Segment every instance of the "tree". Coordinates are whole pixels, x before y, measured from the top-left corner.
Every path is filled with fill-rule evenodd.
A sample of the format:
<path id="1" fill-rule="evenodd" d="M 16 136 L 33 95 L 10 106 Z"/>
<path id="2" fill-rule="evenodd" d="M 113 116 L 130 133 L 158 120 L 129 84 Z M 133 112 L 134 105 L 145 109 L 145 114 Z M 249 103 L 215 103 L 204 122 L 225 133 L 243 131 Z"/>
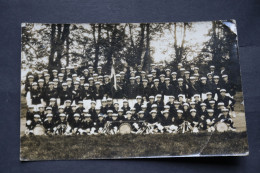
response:
<path id="1" fill-rule="evenodd" d="M 210 36 L 210 39 L 206 42 L 204 43 L 205 45 L 202 50 L 201 56 L 203 57 L 203 54 L 207 54 L 211 55 L 212 61 L 211 63 L 216 66 L 218 70 L 222 65 L 226 64 L 227 66 L 230 62 L 230 58 L 234 56 L 235 55 L 236 56 L 235 52 L 237 52 L 236 45 L 237 41 L 236 39 L 237 35 L 222 21 L 213 21 L 212 23 L 212 27 L 209 31 L 208 36 Z M 232 23 L 234 22 L 232 21 L 227 21 Z"/>
<path id="2" fill-rule="evenodd" d="M 67 39 L 69 35 L 70 31 L 70 24 L 63 24 L 65 25 L 59 24 L 52 24 L 51 26 L 51 30 L 50 41 L 51 49 L 49 59 L 49 67 L 50 71 L 52 69 L 60 68 L 62 67 L 61 63 L 61 59 L 63 56 L 64 47 L 64 43 Z M 56 57 L 55 55 L 56 53 Z"/>

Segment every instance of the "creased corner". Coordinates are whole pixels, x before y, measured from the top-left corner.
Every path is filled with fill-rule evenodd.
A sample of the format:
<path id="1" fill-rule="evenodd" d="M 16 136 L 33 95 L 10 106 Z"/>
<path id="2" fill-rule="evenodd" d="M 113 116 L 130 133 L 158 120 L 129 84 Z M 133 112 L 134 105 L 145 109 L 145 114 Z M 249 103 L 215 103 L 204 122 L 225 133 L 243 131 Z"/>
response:
<path id="1" fill-rule="evenodd" d="M 231 20 L 221 21 L 225 26 L 229 28 L 231 32 L 237 35 L 237 33 L 236 20 L 232 19 Z"/>

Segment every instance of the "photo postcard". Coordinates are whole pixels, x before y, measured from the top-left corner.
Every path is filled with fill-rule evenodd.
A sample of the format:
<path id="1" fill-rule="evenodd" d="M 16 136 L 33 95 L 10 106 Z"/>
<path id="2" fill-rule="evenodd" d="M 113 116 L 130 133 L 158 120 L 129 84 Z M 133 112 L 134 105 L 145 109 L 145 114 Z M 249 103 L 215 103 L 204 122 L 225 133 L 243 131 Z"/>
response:
<path id="1" fill-rule="evenodd" d="M 129 23 L 61 24 L 31 23 L 22 23 L 21 30 L 21 77 L 20 144 L 20 161 L 45 160 L 107 159 L 140 158 L 185 157 L 218 156 L 245 156 L 249 154 L 246 126 L 243 94 L 238 51 L 238 38 L 235 20 L 224 20 L 220 21 L 164 23 Z"/>

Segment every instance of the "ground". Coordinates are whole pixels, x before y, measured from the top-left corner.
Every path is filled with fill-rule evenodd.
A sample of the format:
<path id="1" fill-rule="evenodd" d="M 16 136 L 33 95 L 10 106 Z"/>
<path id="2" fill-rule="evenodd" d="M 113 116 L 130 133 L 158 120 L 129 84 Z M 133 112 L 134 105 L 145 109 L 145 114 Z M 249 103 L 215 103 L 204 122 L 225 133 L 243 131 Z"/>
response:
<path id="1" fill-rule="evenodd" d="M 51 137 L 47 136 L 24 136 L 26 105 L 24 97 L 21 100 L 21 151 L 20 156 L 21 160 L 41 160 L 80 159 L 109 158 L 142 157 L 148 156 L 152 157 L 159 156 L 174 156 L 189 155 L 201 156 L 213 154 L 218 155 L 222 154 L 229 155 L 237 155 L 246 154 L 248 150 L 245 117 L 243 104 L 241 104 L 243 100 L 242 93 L 238 93 L 235 98 L 236 102 L 235 109 L 237 116 L 234 120 L 234 124 L 237 129 L 237 132 L 231 132 L 219 133 L 215 132 L 211 134 L 206 132 L 195 134 L 186 133 L 184 134 L 168 134 L 138 135 L 125 135 L 103 136 L 55 136 Z"/>

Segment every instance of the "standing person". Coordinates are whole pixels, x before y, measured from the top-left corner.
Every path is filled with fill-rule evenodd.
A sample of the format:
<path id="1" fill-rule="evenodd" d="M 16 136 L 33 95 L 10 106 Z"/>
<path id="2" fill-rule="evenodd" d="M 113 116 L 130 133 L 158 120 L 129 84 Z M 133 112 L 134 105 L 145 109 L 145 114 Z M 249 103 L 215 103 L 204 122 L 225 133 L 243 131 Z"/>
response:
<path id="1" fill-rule="evenodd" d="M 154 84 L 151 89 L 151 94 L 155 95 L 163 93 L 162 92 L 162 91 L 159 85 L 159 79 L 154 79 Z"/>
<path id="2" fill-rule="evenodd" d="M 59 93 L 60 103 L 60 105 L 63 105 L 65 100 L 71 100 L 71 93 L 68 89 L 67 87 L 67 83 L 62 83 L 62 89 Z"/>
<path id="3" fill-rule="evenodd" d="M 34 107 L 34 108 L 37 112 L 38 107 L 41 103 L 42 94 L 38 89 L 37 83 L 35 81 L 32 85 L 32 88 L 30 92 L 31 92 L 31 103 Z"/>
<path id="4" fill-rule="evenodd" d="M 51 98 L 56 98 L 58 97 L 58 93 L 57 89 L 54 88 L 54 82 L 49 82 L 49 85 L 46 89 L 44 95 L 44 99 L 46 103 L 46 105 L 49 105 L 50 102 L 49 102 Z"/>
<path id="5" fill-rule="evenodd" d="M 151 91 L 150 87 L 148 85 L 148 80 L 147 79 L 143 79 L 142 84 L 140 88 L 140 95 L 141 95 L 143 100 L 146 102 L 148 101 Z"/>
<path id="6" fill-rule="evenodd" d="M 229 96 L 233 98 L 236 93 L 236 89 L 235 85 L 231 82 L 229 81 L 228 77 L 229 76 L 225 74 L 223 75 L 222 76 L 222 85 L 221 83 L 222 88 L 226 89 L 226 94 L 227 94 L 231 95 Z"/>
<path id="7" fill-rule="evenodd" d="M 135 77 L 130 77 L 130 84 L 126 86 L 126 90 L 124 94 L 125 94 L 128 99 L 135 99 L 137 95 L 137 85 L 135 83 Z"/>
<path id="8" fill-rule="evenodd" d="M 77 80 L 75 83 L 74 81 L 74 86 L 72 90 L 71 89 L 71 93 L 72 103 L 74 100 L 75 104 L 78 104 L 78 102 L 81 98 L 81 91 L 79 87 L 79 83 Z"/>

